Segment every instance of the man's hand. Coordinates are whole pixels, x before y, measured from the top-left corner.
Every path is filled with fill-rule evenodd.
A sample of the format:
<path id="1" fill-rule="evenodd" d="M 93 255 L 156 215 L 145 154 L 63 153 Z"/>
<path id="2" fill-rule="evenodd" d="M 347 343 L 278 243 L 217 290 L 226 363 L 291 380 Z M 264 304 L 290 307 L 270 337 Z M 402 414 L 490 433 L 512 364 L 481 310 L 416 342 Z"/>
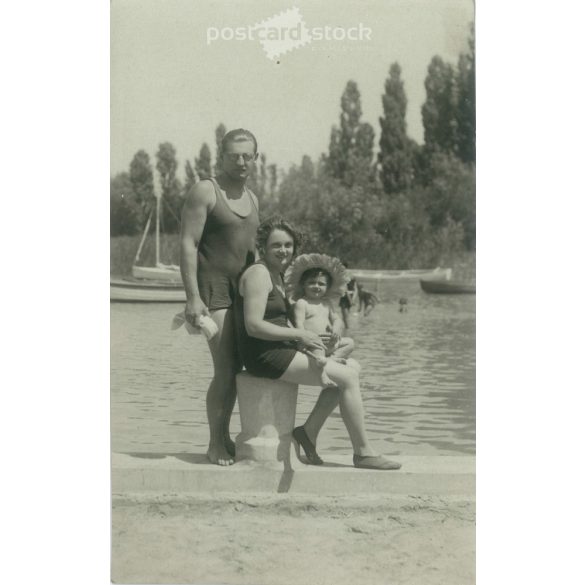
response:
<path id="1" fill-rule="evenodd" d="M 209 311 L 203 303 L 199 297 L 193 297 L 186 302 L 185 309 L 185 317 L 187 322 L 194 327 L 199 327 L 199 318 L 203 315 L 209 315 Z"/>

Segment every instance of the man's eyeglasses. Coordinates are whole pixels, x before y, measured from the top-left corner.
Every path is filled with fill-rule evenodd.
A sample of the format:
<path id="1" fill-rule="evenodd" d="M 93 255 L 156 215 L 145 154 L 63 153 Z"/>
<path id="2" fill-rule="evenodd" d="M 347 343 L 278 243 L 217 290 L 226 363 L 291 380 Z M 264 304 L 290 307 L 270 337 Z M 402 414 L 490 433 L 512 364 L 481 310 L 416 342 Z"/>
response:
<path id="1" fill-rule="evenodd" d="M 229 153 L 225 153 L 223 156 L 228 160 L 233 163 L 238 163 L 241 156 L 243 159 L 244 163 L 248 163 L 254 160 L 256 156 L 255 154 L 250 154 L 246 153 L 242 154 Z"/>

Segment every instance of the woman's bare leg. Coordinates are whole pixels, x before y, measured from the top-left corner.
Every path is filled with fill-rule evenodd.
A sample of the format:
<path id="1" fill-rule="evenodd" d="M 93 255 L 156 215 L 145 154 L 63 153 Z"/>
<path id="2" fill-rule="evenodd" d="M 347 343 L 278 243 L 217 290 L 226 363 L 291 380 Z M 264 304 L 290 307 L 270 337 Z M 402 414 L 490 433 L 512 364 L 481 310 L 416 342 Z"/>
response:
<path id="1" fill-rule="evenodd" d="M 318 435 L 327 419 L 339 404 L 340 396 L 340 390 L 335 386 L 329 386 L 322 390 L 314 407 L 303 426 L 311 441 L 316 445 Z"/>
<path id="2" fill-rule="evenodd" d="M 338 388 L 341 415 L 351 440 L 355 454 L 363 456 L 375 455 L 369 443 L 366 435 L 363 406 L 361 398 L 358 373 L 352 368 L 329 359 L 324 370 Z M 319 366 L 302 353 L 297 352 L 290 365 L 280 379 L 284 381 L 300 384 L 315 386 L 321 386 L 321 372 Z M 314 421 L 313 430 L 315 430 L 319 423 L 331 413 L 332 394 L 327 393 L 322 400 L 318 400 L 310 416 Z"/>

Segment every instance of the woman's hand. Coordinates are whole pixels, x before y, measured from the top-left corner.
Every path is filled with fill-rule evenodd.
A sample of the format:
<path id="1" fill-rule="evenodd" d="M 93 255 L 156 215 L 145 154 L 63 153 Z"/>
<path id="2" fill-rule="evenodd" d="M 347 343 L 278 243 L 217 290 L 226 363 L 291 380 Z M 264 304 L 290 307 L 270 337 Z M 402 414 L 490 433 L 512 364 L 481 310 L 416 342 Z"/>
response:
<path id="1" fill-rule="evenodd" d="M 325 350 L 326 348 L 320 336 L 316 333 L 302 329 L 298 329 L 299 335 L 298 333 L 299 344 L 301 349 L 315 350 L 317 349 L 321 350 Z"/>

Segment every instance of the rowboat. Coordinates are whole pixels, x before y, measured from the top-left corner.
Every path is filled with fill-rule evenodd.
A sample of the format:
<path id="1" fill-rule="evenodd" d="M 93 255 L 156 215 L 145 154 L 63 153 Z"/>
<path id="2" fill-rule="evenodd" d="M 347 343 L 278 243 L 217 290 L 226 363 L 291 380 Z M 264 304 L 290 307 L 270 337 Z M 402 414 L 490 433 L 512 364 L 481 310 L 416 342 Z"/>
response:
<path id="1" fill-rule="evenodd" d="M 433 269 L 392 270 L 384 270 L 348 269 L 348 272 L 356 279 L 362 281 L 376 282 L 381 281 L 430 279 L 437 280 L 450 280 L 452 275 L 452 268 L 445 268 L 437 267 Z"/>
<path id="2" fill-rule="evenodd" d="M 440 294 L 476 294 L 476 289 L 475 285 L 461 282 L 447 280 L 421 279 L 420 281 L 420 285 L 423 291 L 427 293 Z"/>
<path id="3" fill-rule="evenodd" d="M 159 282 L 151 281 L 138 281 L 127 279 L 120 279 L 110 278 L 110 302 L 154 302 L 177 303 L 185 303 L 186 299 L 186 295 L 182 283 Z"/>

